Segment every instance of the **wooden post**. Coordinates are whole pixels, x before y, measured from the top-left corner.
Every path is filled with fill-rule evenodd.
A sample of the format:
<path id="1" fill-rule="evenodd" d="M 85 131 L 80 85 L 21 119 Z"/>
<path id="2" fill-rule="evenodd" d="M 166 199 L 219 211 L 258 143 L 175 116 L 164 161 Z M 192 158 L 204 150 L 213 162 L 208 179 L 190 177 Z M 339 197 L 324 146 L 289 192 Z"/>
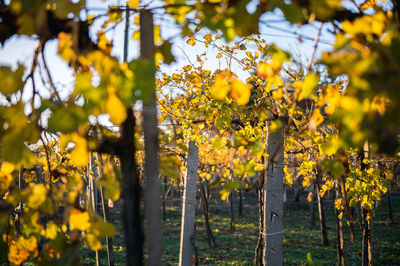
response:
<path id="1" fill-rule="evenodd" d="M 90 204 L 93 211 L 99 213 L 98 210 L 97 185 L 96 187 L 96 184 L 98 176 L 97 167 L 95 161 L 96 159 L 93 153 L 91 151 L 90 155 L 89 168 L 89 177 L 91 189 L 90 198 Z M 96 266 L 98 266 L 101 264 L 99 250 L 96 250 L 95 253 Z"/>
<path id="2" fill-rule="evenodd" d="M 149 94 L 151 95 L 150 99 L 143 103 L 143 126 L 145 157 L 144 173 L 145 175 L 145 191 L 144 196 L 145 200 L 146 242 L 148 258 L 148 266 L 158 266 L 162 264 L 162 232 L 161 209 L 161 195 L 159 166 L 158 127 L 155 86 L 155 78 L 153 77 L 151 86 L 148 87 L 152 89 Z M 141 58 L 149 60 L 151 64 L 155 64 L 154 54 L 155 50 L 154 45 L 154 33 L 153 16 L 150 10 L 140 11 L 140 26 Z"/>
<path id="3" fill-rule="evenodd" d="M 323 199 L 320 195 L 319 175 L 319 173 L 317 173 L 317 179 L 315 182 L 315 192 L 317 196 L 318 203 L 319 217 L 320 228 L 321 232 L 322 244 L 325 246 L 329 246 L 329 241 L 327 236 L 327 232 L 325 216 L 324 210 Z"/>
<path id="4" fill-rule="evenodd" d="M 210 248 L 216 247 L 216 242 L 211 230 L 209 220 L 209 216 L 208 199 L 206 195 L 205 188 L 204 189 L 205 185 L 203 182 L 200 186 L 202 198 L 202 202 L 203 212 L 205 224 L 207 235 L 208 244 Z"/>
<path id="5" fill-rule="evenodd" d="M 242 203 L 243 205 L 243 199 L 242 190 L 240 187 L 239 192 L 239 201 L 238 206 L 239 204 L 238 209 L 238 216 L 241 217 L 243 216 L 243 208 Z"/>
<path id="6" fill-rule="evenodd" d="M 267 149 L 269 156 L 267 165 L 267 170 L 265 176 L 263 196 L 264 208 L 264 236 L 265 240 L 264 249 L 264 265 L 282 265 L 283 261 L 282 245 L 283 237 L 283 180 L 284 174 L 283 170 L 284 162 L 284 127 L 282 126 L 273 133 L 269 132 L 269 126 L 267 129 Z"/>
<path id="7" fill-rule="evenodd" d="M 127 117 L 120 127 L 121 136 L 119 140 L 118 146 L 114 152 L 119 156 L 121 164 L 122 184 L 122 196 L 123 200 L 122 219 L 125 236 L 126 258 L 126 265 L 130 266 L 133 265 L 138 266 L 143 265 L 143 244 L 142 221 L 140 210 L 140 194 L 141 190 L 138 170 L 135 157 L 136 153 L 134 141 L 135 119 L 134 113 L 132 108 L 130 105 L 127 109 Z M 124 51 L 123 59 L 126 63 L 128 56 L 129 32 L 129 9 L 126 7 L 126 23 L 125 28 Z"/>
<path id="8" fill-rule="evenodd" d="M 162 201 L 162 213 L 163 221 L 166 222 L 166 199 L 168 191 L 167 188 L 167 178 L 168 177 L 164 176 L 163 188 Z"/>
<path id="9" fill-rule="evenodd" d="M 135 159 L 135 153 L 136 155 L 134 140 L 135 117 L 132 108 L 127 108 L 127 118 L 121 126 L 121 149 L 119 153 L 123 183 L 122 187 L 123 203 L 122 214 L 125 237 L 126 253 L 126 264 L 129 266 L 138 266 L 143 265 L 143 246 L 142 221 L 140 213 L 140 186 L 139 175 Z"/>
<path id="10" fill-rule="evenodd" d="M 229 196 L 230 206 L 230 214 L 231 218 L 230 229 L 231 231 L 235 231 L 235 222 L 234 205 L 234 191 L 233 189 Z"/>
<path id="11" fill-rule="evenodd" d="M 372 211 L 365 208 L 362 208 L 361 214 L 362 220 L 362 265 L 364 266 L 368 266 L 372 265 Z M 366 170 L 368 165 L 364 164 L 363 160 L 369 158 L 369 145 L 367 141 L 364 145 L 363 150 L 363 157 L 361 157 L 361 170 L 365 171 Z"/>
<path id="12" fill-rule="evenodd" d="M 312 193 L 311 200 L 309 203 L 309 212 L 310 226 L 311 228 L 315 227 L 315 180 L 312 180 L 312 182 L 310 186 L 311 192 L 309 193 Z"/>
<path id="13" fill-rule="evenodd" d="M 104 222 L 110 222 L 110 219 L 108 205 L 104 197 L 104 190 L 102 187 L 100 190 L 100 196 L 103 218 Z M 114 266 L 114 260 L 113 245 L 113 241 L 112 237 L 107 236 L 106 239 L 107 253 L 108 265 L 110 266 Z M 99 172 L 99 178 L 101 179 L 103 176 L 103 163 L 102 154 L 98 152 L 97 156 L 101 166 Z"/>
<path id="14" fill-rule="evenodd" d="M 264 236 L 263 238 L 264 231 L 264 208 L 263 197 L 264 177 L 265 173 L 259 173 L 263 177 L 258 179 L 258 184 L 256 184 L 256 188 L 258 207 L 258 217 L 259 231 L 256 248 L 255 247 L 255 252 L 254 265 L 259 266 L 263 265 Z M 265 159 L 262 156 L 262 162 L 263 164 Z"/>
<path id="15" fill-rule="evenodd" d="M 180 242 L 180 247 L 179 266 L 188 266 L 192 265 L 193 244 L 195 217 L 196 191 L 196 183 L 198 164 L 198 147 L 194 142 L 190 141 L 188 147 L 189 145 L 189 151 L 187 157 L 187 169 L 184 184 L 182 207 L 181 237 Z"/>
<path id="16" fill-rule="evenodd" d="M 337 265 L 340 266 L 344 266 L 345 264 L 344 251 L 344 241 L 343 226 L 342 219 L 339 219 L 339 210 L 336 209 L 336 219 L 337 239 Z M 337 200 L 340 196 L 340 190 L 339 185 L 337 180 L 336 183 L 336 198 Z"/>
<path id="17" fill-rule="evenodd" d="M 125 23 L 124 40 L 124 46 L 123 61 L 126 62 L 128 61 L 128 52 L 129 34 L 129 25 L 130 15 L 129 6 L 126 6 L 125 19 Z"/>

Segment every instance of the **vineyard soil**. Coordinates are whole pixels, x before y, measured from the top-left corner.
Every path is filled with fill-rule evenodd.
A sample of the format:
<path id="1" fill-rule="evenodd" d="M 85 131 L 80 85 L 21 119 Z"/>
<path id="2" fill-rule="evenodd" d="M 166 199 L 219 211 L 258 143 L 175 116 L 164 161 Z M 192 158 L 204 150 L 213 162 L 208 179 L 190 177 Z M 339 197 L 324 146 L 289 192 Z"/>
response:
<path id="1" fill-rule="evenodd" d="M 200 265 L 253 265 L 254 249 L 257 242 L 257 212 L 255 200 L 251 197 L 244 199 L 244 217 L 235 217 L 235 232 L 231 232 L 229 227 L 230 217 L 228 202 L 211 201 L 210 208 L 210 220 L 212 229 L 218 245 L 216 248 L 209 248 L 207 242 L 204 219 L 199 208 L 196 212 L 197 217 L 196 226 L 197 233 L 195 239 L 197 247 Z M 324 248 L 320 239 L 320 230 L 316 221 L 317 226 L 310 228 L 309 223 L 308 210 L 309 206 L 307 202 L 296 203 L 291 201 L 286 202 L 284 206 L 284 265 L 335 265 L 337 260 L 335 242 L 336 235 L 333 202 L 327 198 L 326 203 L 326 214 L 330 246 Z M 394 216 L 395 223 L 390 225 L 388 221 L 388 210 L 385 197 L 383 198 L 375 212 L 373 242 L 374 240 L 374 265 L 400 265 L 400 213 L 395 211 Z M 163 260 L 167 265 L 177 265 L 179 258 L 179 245 L 181 214 L 179 206 L 173 207 L 167 204 L 166 220 L 163 230 L 163 245 L 164 249 Z M 359 265 L 361 260 L 360 232 L 356 232 L 356 242 L 351 243 L 349 233 L 345 226 L 345 257 L 348 265 Z M 116 265 L 124 265 L 123 232 L 117 205 L 112 211 L 113 217 L 112 221 L 117 227 L 117 233 L 114 242 Z M 95 265 L 94 253 L 87 248 L 82 247 L 81 252 L 83 265 Z M 393 210 L 400 210 L 400 194 L 393 193 Z M 105 264 L 106 260 L 105 248 L 101 258 Z M 175 202 L 179 201 L 178 197 Z"/>

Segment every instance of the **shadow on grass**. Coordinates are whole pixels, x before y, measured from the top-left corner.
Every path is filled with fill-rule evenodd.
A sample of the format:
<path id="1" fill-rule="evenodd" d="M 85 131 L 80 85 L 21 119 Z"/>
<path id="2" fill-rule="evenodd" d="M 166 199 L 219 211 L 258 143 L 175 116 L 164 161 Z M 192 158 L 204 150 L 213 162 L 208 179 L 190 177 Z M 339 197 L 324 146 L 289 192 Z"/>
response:
<path id="1" fill-rule="evenodd" d="M 218 245 L 216 248 L 209 248 L 204 223 L 204 219 L 200 211 L 197 212 L 196 225 L 197 232 L 195 240 L 198 249 L 200 265 L 252 265 L 257 238 L 258 230 L 257 205 L 253 203 L 246 204 L 244 210 L 245 217 L 235 217 L 236 228 L 235 232 L 230 232 L 230 219 L 229 206 L 222 202 L 212 202 L 219 205 L 210 212 L 210 224 Z M 309 228 L 308 203 L 301 203 L 287 202 L 284 207 L 284 240 L 283 244 L 284 260 L 284 265 L 336 265 L 336 234 L 333 201 L 326 201 L 326 218 L 328 229 L 329 247 L 324 247 L 321 243 L 321 238 L 317 219 L 315 227 Z M 384 199 L 374 213 L 373 230 L 373 252 L 375 265 L 400 265 L 400 228 L 398 222 L 389 226 L 387 222 L 387 208 L 386 203 Z M 163 259 L 166 265 L 177 265 L 179 258 L 179 249 L 181 214 L 179 208 L 169 208 L 166 213 L 167 219 L 163 229 L 163 246 L 164 250 Z M 347 265 L 359 265 L 361 261 L 361 233 L 356 231 L 356 242 L 351 244 L 347 227 L 345 227 L 345 256 Z M 124 245 L 122 229 L 118 208 L 112 212 L 112 221 L 117 227 L 117 233 L 114 239 L 115 265 L 124 265 Z M 95 265 L 95 257 L 93 252 L 83 246 L 81 250 L 82 261 L 83 265 Z M 393 210 L 400 210 L 400 196 L 393 196 Z M 107 264 L 107 257 L 105 248 L 100 253 L 102 266 Z M 400 221 L 400 212 L 395 212 L 394 221 Z"/>

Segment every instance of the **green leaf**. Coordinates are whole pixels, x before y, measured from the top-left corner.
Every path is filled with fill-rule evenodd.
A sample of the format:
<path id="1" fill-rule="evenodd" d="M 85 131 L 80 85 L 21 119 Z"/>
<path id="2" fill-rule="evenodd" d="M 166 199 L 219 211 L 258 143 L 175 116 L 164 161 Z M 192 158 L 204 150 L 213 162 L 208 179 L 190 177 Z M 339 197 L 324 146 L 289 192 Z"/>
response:
<path id="1" fill-rule="evenodd" d="M 98 103 L 103 101 L 106 97 L 106 90 L 100 87 L 93 87 L 92 82 L 92 78 L 93 74 L 90 72 L 84 72 L 78 74 L 76 80 L 75 86 L 74 95 L 81 95 L 87 100 L 93 103 Z"/>
<path id="2" fill-rule="evenodd" d="M 83 108 L 74 105 L 70 107 L 60 107 L 54 110 L 52 115 L 49 119 L 48 123 L 48 127 L 49 131 L 54 132 L 61 132 L 65 133 L 74 131 L 78 126 L 87 122 L 87 116 Z"/>
<path id="3" fill-rule="evenodd" d="M 222 200 L 226 200 L 229 195 L 233 190 L 243 187 L 243 186 L 242 182 L 237 181 L 235 182 L 228 182 L 223 185 L 221 191 L 220 189 L 221 198 Z"/>
<path id="4" fill-rule="evenodd" d="M 84 1 L 81 0 L 77 1 L 55 0 L 57 1 L 53 1 L 51 2 L 55 2 L 56 6 L 55 12 L 54 12 L 57 17 L 61 19 L 66 18 L 71 12 L 74 16 L 78 16 L 80 11 L 84 8 Z"/>
<path id="5" fill-rule="evenodd" d="M 95 222 L 91 225 L 90 231 L 97 235 L 98 237 L 102 238 L 108 236 L 112 236 L 114 235 L 116 230 L 114 225 L 110 224 L 110 223 L 100 220 Z"/>
<path id="6" fill-rule="evenodd" d="M 106 199 L 110 199 L 113 201 L 115 201 L 119 199 L 120 195 L 120 184 L 113 176 L 109 175 L 105 175 L 98 181 L 98 185 L 104 188 L 105 189 L 105 193 L 104 195 Z"/>
<path id="7" fill-rule="evenodd" d="M 280 9 L 281 9 L 284 14 L 285 18 L 291 23 L 293 24 L 301 22 L 305 19 L 304 18 L 302 10 L 298 5 L 293 2 L 289 3 L 291 4 L 287 4 L 281 5 Z M 280 1 L 283 2 L 285 1 Z"/>
<path id="8" fill-rule="evenodd" d="M 35 143 L 38 138 L 38 133 L 30 127 L 21 127 L 14 130 L 9 133 L 2 138 L 1 147 L 1 155 L 3 160 L 13 163 L 21 163 L 26 165 L 30 165 L 34 161 L 35 157 L 33 153 L 28 150 L 25 144 L 25 142 L 31 141 L 31 143 Z"/>
<path id="9" fill-rule="evenodd" d="M 87 233 L 86 236 L 86 240 L 89 247 L 93 250 L 97 250 L 101 249 L 101 243 L 98 236 L 92 233 Z"/>
<path id="10" fill-rule="evenodd" d="M 299 101 L 308 97 L 309 97 L 313 90 L 317 87 L 319 79 L 319 78 L 316 74 L 312 73 L 309 73 L 304 79 L 302 83 L 301 90 L 299 93 L 298 98 Z"/>
<path id="11" fill-rule="evenodd" d="M 21 89 L 22 89 L 23 84 L 22 77 L 24 73 L 25 68 L 22 65 L 18 66 L 17 70 L 13 71 L 8 67 L 0 67 L 0 77 L 1 83 L 0 88 L 0 92 L 5 95 L 11 95 L 11 94 L 16 92 Z"/>
<path id="12" fill-rule="evenodd" d="M 168 64 L 172 64 L 170 63 L 175 62 L 175 58 L 171 52 L 171 45 L 170 41 L 164 41 L 162 45 L 161 45 L 157 48 L 162 54 L 164 59 L 164 63 Z"/>
<path id="13" fill-rule="evenodd" d="M 341 4 L 341 0 L 311 0 L 310 3 L 310 8 L 311 12 L 315 14 L 318 19 L 324 20 L 328 19 L 333 15 L 335 14 L 335 9 L 338 10 L 342 9 Z"/>
<path id="14" fill-rule="evenodd" d="M 321 169 L 322 169 L 324 173 L 327 173 L 331 174 L 334 178 L 338 178 L 345 173 L 345 169 L 343 165 L 340 161 L 325 159 L 327 160 L 322 161 L 321 164 Z"/>

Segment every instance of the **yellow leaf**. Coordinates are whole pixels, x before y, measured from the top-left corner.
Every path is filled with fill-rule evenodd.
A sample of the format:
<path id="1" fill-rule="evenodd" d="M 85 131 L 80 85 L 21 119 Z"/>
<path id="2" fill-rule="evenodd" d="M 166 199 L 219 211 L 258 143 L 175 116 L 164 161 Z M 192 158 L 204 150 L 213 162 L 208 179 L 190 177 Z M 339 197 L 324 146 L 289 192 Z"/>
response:
<path id="1" fill-rule="evenodd" d="M 257 67 L 256 72 L 257 70 L 257 75 L 261 78 L 266 79 L 274 76 L 274 71 L 271 65 L 268 64 L 264 62 L 261 62 Z"/>
<path id="2" fill-rule="evenodd" d="M 163 41 L 161 35 L 161 30 L 160 25 L 155 25 L 154 28 L 154 41 L 155 45 L 159 46 L 160 45 L 164 42 Z"/>
<path id="3" fill-rule="evenodd" d="M 374 96 L 371 106 L 371 110 L 373 111 L 377 111 L 381 116 L 383 116 L 386 110 L 386 102 L 388 102 L 388 100 L 383 97 L 378 96 Z"/>
<path id="4" fill-rule="evenodd" d="M 308 195 L 307 200 L 309 202 L 313 201 L 312 200 L 312 193 L 311 191 Z"/>
<path id="5" fill-rule="evenodd" d="M 222 200 L 226 200 L 228 197 L 230 193 L 230 191 L 225 190 L 221 190 L 220 193 L 221 194 L 221 198 Z"/>
<path id="6" fill-rule="evenodd" d="M 15 241 L 14 240 L 9 244 L 8 259 L 12 264 L 19 265 L 29 257 L 29 253 L 28 252 L 24 250 L 20 250 L 17 245 Z"/>
<path id="7" fill-rule="evenodd" d="M 75 147 L 70 156 L 71 160 L 77 165 L 81 167 L 83 167 L 87 165 L 89 159 L 88 158 L 87 142 L 85 138 L 82 137 L 77 134 L 72 135 L 72 140 L 75 144 Z"/>
<path id="8" fill-rule="evenodd" d="M 0 193 L 4 193 L 3 194 L 7 193 L 10 186 L 13 182 L 14 179 L 12 173 L 13 172 L 15 168 L 13 164 L 7 162 L 3 162 L 1 166 L 0 173 Z"/>
<path id="9" fill-rule="evenodd" d="M 8 259 L 13 263 L 17 265 L 19 265 L 24 261 L 32 254 L 33 256 L 37 256 L 37 243 L 36 239 L 33 235 L 27 239 L 23 238 L 21 235 L 17 241 L 14 240 L 13 239 L 9 245 Z"/>
<path id="10" fill-rule="evenodd" d="M 118 125 L 125 121 L 126 117 L 126 111 L 125 107 L 122 102 L 115 94 L 111 94 L 107 100 L 106 105 L 106 110 L 110 115 L 110 120 L 113 124 Z"/>
<path id="11" fill-rule="evenodd" d="M 220 54 L 219 52 L 216 57 L 217 58 L 221 58 L 222 56 L 221 52 Z"/>
<path id="12" fill-rule="evenodd" d="M 71 61 L 75 56 L 75 54 L 72 48 L 73 43 L 72 40 L 71 34 L 60 32 L 58 35 L 58 54 L 67 62 Z"/>
<path id="13" fill-rule="evenodd" d="M 254 171 L 262 171 L 264 169 L 264 165 L 259 163 L 257 163 L 254 167 Z"/>
<path id="14" fill-rule="evenodd" d="M 155 62 L 160 63 L 164 61 L 164 57 L 162 53 L 160 51 L 156 51 L 155 54 Z"/>
<path id="15" fill-rule="evenodd" d="M 130 8 L 134 9 L 138 8 L 140 1 L 141 0 L 128 0 L 127 2 L 127 6 L 128 4 Z"/>
<path id="16" fill-rule="evenodd" d="M 227 95 L 230 89 L 229 85 L 228 84 L 229 82 L 226 73 L 221 73 L 216 76 L 214 84 L 210 89 L 211 96 L 218 100 L 224 100 Z"/>
<path id="17" fill-rule="evenodd" d="M 211 34 L 207 34 L 203 36 L 203 40 L 204 38 L 207 42 L 211 42 L 212 40 L 212 35 Z"/>
<path id="18" fill-rule="evenodd" d="M 342 200 L 343 199 L 339 198 L 335 200 L 334 204 L 336 209 L 338 210 L 342 208 Z"/>
<path id="19" fill-rule="evenodd" d="M 281 88 L 274 90 L 272 93 L 272 98 L 276 100 L 278 100 L 282 98 L 283 96 L 283 90 Z"/>
<path id="20" fill-rule="evenodd" d="M 192 45 L 190 46 L 194 46 L 196 44 L 195 37 L 193 34 L 192 37 L 191 35 L 187 42 L 187 44 Z"/>
<path id="21" fill-rule="evenodd" d="M 331 115 L 329 114 L 333 114 L 339 104 L 340 100 L 340 92 L 336 89 L 329 85 L 326 89 L 325 93 L 326 93 L 322 101 L 322 104 L 326 104 L 326 106 L 324 110 L 326 114 Z"/>
<path id="22" fill-rule="evenodd" d="M 312 114 L 309 122 L 309 126 L 311 130 L 316 130 L 317 127 L 324 121 L 324 117 L 322 116 L 319 108 L 318 108 L 314 110 L 313 114 Z"/>
<path id="23" fill-rule="evenodd" d="M 375 0 L 368 0 L 366 1 L 361 5 L 360 10 L 364 11 L 365 10 L 369 8 L 373 8 L 376 7 L 377 3 L 377 1 Z"/>
<path id="24" fill-rule="evenodd" d="M 112 47 L 112 42 L 108 40 L 105 33 L 103 32 L 99 32 L 98 35 L 98 46 L 102 51 L 108 55 L 111 53 Z"/>
<path id="25" fill-rule="evenodd" d="M 318 80 L 319 80 L 318 76 L 313 73 L 309 73 L 304 79 L 302 83 L 301 90 L 302 91 L 296 92 L 298 101 L 300 101 L 303 99 L 308 97 L 317 86 L 318 84 Z"/>
<path id="26" fill-rule="evenodd" d="M 46 224 L 45 237 L 49 239 L 55 239 L 57 236 L 58 228 L 56 224 L 52 221 L 51 221 Z"/>
<path id="27" fill-rule="evenodd" d="M 36 184 L 30 183 L 31 192 L 28 199 L 27 204 L 30 208 L 35 209 L 36 209 L 45 202 L 47 192 L 45 186 L 42 184 Z"/>
<path id="28" fill-rule="evenodd" d="M 86 235 L 86 240 L 89 246 L 92 250 L 97 250 L 101 249 L 101 243 L 99 239 L 95 234 L 89 233 L 87 234 Z"/>
<path id="29" fill-rule="evenodd" d="M 78 209 L 74 208 L 71 212 L 69 218 L 70 229 L 72 230 L 76 229 L 84 231 L 90 227 L 89 219 L 89 213 L 85 211 L 86 212 L 83 212 Z"/>
<path id="30" fill-rule="evenodd" d="M 7 162 L 3 162 L 1 165 L 1 173 L 5 175 L 9 175 L 10 174 L 14 171 L 15 167 L 13 164 Z"/>
<path id="31" fill-rule="evenodd" d="M 234 39 L 235 35 L 236 35 L 235 28 L 235 20 L 234 22 L 233 18 L 228 18 L 226 19 L 225 19 L 224 23 L 226 27 L 226 40 L 229 42 Z"/>
<path id="32" fill-rule="evenodd" d="M 133 32 L 132 39 L 137 41 L 140 40 L 140 31 L 137 30 Z"/>
<path id="33" fill-rule="evenodd" d="M 251 91 L 251 85 L 249 84 L 244 83 L 236 79 L 231 82 L 231 97 L 236 100 L 237 104 L 239 105 L 243 105 L 248 103 L 250 97 Z"/>
<path id="34" fill-rule="evenodd" d="M 333 155 L 338 151 L 342 144 L 341 141 L 337 135 L 335 135 L 328 138 L 328 139 L 321 147 L 321 153 L 325 154 L 329 156 Z"/>
<path id="35" fill-rule="evenodd" d="M 134 17 L 134 24 L 138 26 L 139 26 L 140 22 L 140 18 L 139 15 L 135 14 Z"/>
<path id="36" fill-rule="evenodd" d="M 276 121 L 271 121 L 269 124 L 269 129 L 271 133 L 275 132 L 277 130 L 282 127 L 282 122 L 279 120 L 274 120 Z"/>

